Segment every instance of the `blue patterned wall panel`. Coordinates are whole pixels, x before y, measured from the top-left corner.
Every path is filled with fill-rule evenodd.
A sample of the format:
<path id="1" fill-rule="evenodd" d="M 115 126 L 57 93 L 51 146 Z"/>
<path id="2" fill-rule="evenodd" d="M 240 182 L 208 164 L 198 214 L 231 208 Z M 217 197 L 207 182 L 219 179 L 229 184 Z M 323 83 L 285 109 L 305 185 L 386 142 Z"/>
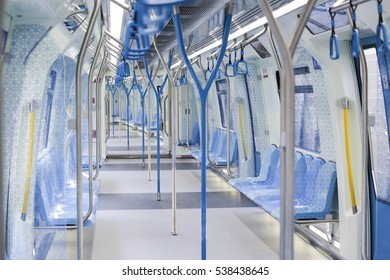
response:
<path id="1" fill-rule="evenodd" d="M 315 112 L 319 132 L 320 152 L 318 153 L 314 152 L 315 155 L 321 157 L 326 160 L 330 160 L 335 161 L 335 156 L 332 125 L 330 121 L 330 114 L 327 90 L 323 74 L 321 69 L 308 51 L 301 46 L 298 46 L 294 58 L 294 67 L 309 67 L 310 73 L 309 75 L 305 75 L 309 82 L 313 87 L 313 94 L 314 98 L 310 100 L 311 101 L 305 104 L 309 106 L 308 110 Z M 310 139 L 306 134 L 305 141 L 314 141 L 314 139 Z M 296 116 L 303 112 L 296 110 Z M 311 154 L 312 151 L 305 151 Z M 306 131 L 311 135 L 311 131 Z M 299 96 L 296 101 L 299 102 Z M 311 126 L 315 128 L 315 125 Z"/>
<path id="2" fill-rule="evenodd" d="M 13 113 L 14 117 L 13 127 L 14 131 L 12 138 L 12 158 L 9 184 L 8 219 L 7 223 L 8 229 L 9 257 L 13 259 L 31 259 L 33 256 L 33 241 L 34 237 L 33 228 L 33 199 L 28 199 L 27 219 L 23 222 L 20 218 L 24 194 L 24 188 L 26 177 L 29 123 L 28 119 L 29 113 L 29 107 L 32 101 L 36 102 L 35 119 L 36 126 L 34 133 L 34 139 L 33 162 L 31 180 L 32 187 L 35 182 L 35 165 L 37 153 L 37 145 L 39 134 L 39 127 L 42 109 L 42 105 L 46 84 L 46 79 L 49 70 L 60 53 L 59 46 L 56 41 L 55 29 L 44 37 L 41 36 L 45 28 L 34 26 L 15 26 L 15 36 L 20 35 L 19 40 L 14 42 L 14 49 L 24 48 L 22 44 L 31 42 L 30 49 L 39 39 L 43 38 L 36 47 L 30 54 L 24 65 L 17 65 L 16 73 L 8 73 L 8 76 L 14 76 L 19 78 L 15 82 L 22 84 L 19 88 L 20 93 L 15 109 Z M 5 97 L 8 101 L 14 98 L 14 92 L 5 90 Z M 29 197 L 34 197 L 35 192 L 34 188 L 30 188 Z M 23 239 L 21 240 L 19 234 L 13 234 L 16 232 L 23 234 Z M 24 72 L 20 72 L 20 68 L 24 68 Z"/>

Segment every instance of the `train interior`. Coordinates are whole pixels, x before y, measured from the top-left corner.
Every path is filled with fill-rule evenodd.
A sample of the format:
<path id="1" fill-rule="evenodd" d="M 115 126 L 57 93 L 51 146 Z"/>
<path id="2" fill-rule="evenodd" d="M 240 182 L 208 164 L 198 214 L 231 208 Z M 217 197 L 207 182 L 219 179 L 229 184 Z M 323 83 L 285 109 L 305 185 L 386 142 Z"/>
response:
<path id="1" fill-rule="evenodd" d="M 314 1 L 292 0 L 192 0 L 5 0 L 1 12 L 1 91 L 0 102 L 1 136 L 0 241 L 4 259 L 19 260 L 85 259 L 100 260 L 194 260 L 198 259 L 245 260 L 277 259 L 324 260 L 332 259 L 367 260 L 390 259 L 390 155 L 389 142 L 390 112 L 390 50 L 389 46 L 390 0 L 320 0 Z"/>

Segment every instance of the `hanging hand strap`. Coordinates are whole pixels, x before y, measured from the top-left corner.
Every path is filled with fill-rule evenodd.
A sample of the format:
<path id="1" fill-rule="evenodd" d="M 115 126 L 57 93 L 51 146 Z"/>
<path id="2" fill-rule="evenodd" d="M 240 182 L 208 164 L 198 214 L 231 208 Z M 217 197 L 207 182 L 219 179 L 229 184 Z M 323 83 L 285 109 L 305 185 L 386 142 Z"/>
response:
<path id="1" fill-rule="evenodd" d="M 331 13 L 333 12 L 329 11 L 331 18 L 331 24 L 332 32 L 330 38 L 330 57 L 332 60 L 336 60 L 340 58 L 339 43 L 338 38 L 335 32 L 335 17 L 336 13 Z"/>
<path id="2" fill-rule="evenodd" d="M 386 24 L 384 22 L 382 14 L 383 14 L 382 0 L 378 0 L 378 11 L 379 17 L 378 24 L 376 32 L 376 46 L 378 50 L 380 50 L 385 51 L 389 49 L 388 39 L 387 30 Z"/>
<path id="3" fill-rule="evenodd" d="M 225 65 L 225 75 L 228 77 L 234 77 L 235 75 L 234 66 L 232 62 L 232 56 L 230 51 L 229 54 L 229 63 Z"/>
<path id="4" fill-rule="evenodd" d="M 360 38 L 359 31 L 356 25 L 356 13 L 357 5 L 353 5 L 352 2 L 352 0 L 350 0 L 350 5 L 352 12 L 352 17 L 353 27 L 351 40 L 352 44 L 352 56 L 355 57 L 359 57 L 360 55 Z"/>

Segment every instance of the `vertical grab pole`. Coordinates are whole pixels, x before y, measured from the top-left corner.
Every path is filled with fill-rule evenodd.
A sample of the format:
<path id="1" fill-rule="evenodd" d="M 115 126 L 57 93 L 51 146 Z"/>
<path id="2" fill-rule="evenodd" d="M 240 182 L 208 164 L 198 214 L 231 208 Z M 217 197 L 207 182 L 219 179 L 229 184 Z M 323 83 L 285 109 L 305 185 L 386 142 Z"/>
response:
<path id="1" fill-rule="evenodd" d="M 231 141 L 230 140 L 230 134 L 231 128 L 230 121 L 231 102 L 230 98 L 231 94 L 230 89 L 230 79 L 227 75 L 226 77 L 227 83 L 227 92 L 226 96 L 227 100 L 226 111 L 226 122 L 227 130 L 229 134 L 229 136 L 227 139 L 227 152 L 228 150 L 227 156 L 228 154 L 227 169 L 228 175 L 233 178 L 234 176 L 233 172 L 231 171 L 230 152 Z"/>
<path id="2" fill-rule="evenodd" d="M 141 94 L 141 98 L 142 116 L 142 167 L 145 167 L 145 96 L 146 92 L 145 94 Z"/>
<path id="3" fill-rule="evenodd" d="M 135 79 L 134 70 L 133 73 L 133 80 L 132 85 L 128 91 L 123 83 L 122 86 L 122 87 L 126 94 L 126 108 L 127 108 L 126 112 L 127 130 L 127 148 L 129 151 L 130 147 L 130 123 L 129 125 L 130 119 L 130 96 L 131 92 L 134 88 Z"/>
<path id="4" fill-rule="evenodd" d="M 92 95 L 93 79 L 94 71 L 96 67 L 99 54 L 105 38 L 104 25 L 103 25 L 101 30 L 101 34 L 95 54 L 90 69 L 88 79 L 88 101 L 87 99 L 88 105 L 88 164 L 89 164 L 88 168 L 89 198 L 89 205 L 88 210 L 86 214 L 83 218 L 83 221 L 86 221 L 92 213 L 93 207 L 93 172 L 92 151 L 93 147 L 92 140 L 92 99 Z M 96 166 L 98 163 L 96 159 Z"/>
<path id="5" fill-rule="evenodd" d="M 122 88 L 125 93 L 126 97 L 126 126 L 127 144 L 127 148 L 129 151 L 129 94 L 131 90 L 131 88 L 129 89 L 128 90 L 122 82 Z"/>
<path id="6" fill-rule="evenodd" d="M 157 201 L 161 201 L 161 149 L 160 128 L 160 124 L 161 126 L 160 119 L 160 105 L 159 107 L 160 99 L 160 92 L 157 92 L 152 80 L 152 88 L 154 89 L 154 93 L 156 98 L 156 113 L 158 117 L 157 127 L 156 131 L 157 131 L 156 139 L 157 138 L 157 190 Z M 150 79 L 149 70 L 147 65 L 145 62 L 145 69 L 147 69 L 148 73 L 147 75 L 150 81 Z M 158 69 L 157 67 L 156 72 L 157 74 Z M 146 63 L 146 57 L 144 60 L 145 60 Z M 162 88 L 161 91 L 162 93 Z"/>
<path id="7" fill-rule="evenodd" d="M 148 64 L 147 59 L 144 55 L 144 64 L 147 76 L 149 81 L 149 85 L 150 85 L 155 94 L 156 100 L 156 107 L 157 111 L 156 114 L 158 115 L 157 132 L 157 201 L 161 201 L 160 182 L 160 170 L 161 172 L 160 163 L 160 120 L 159 116 L 160 112 L 160 105 L 159 107 L 160 100 L 160 96 L 165 86 L 168 76 L 166 75 L 162 84 L 159 91 L 156 88 L 153 82 L 157 74 L 158 70 L 160 66 L 160 60 L 159 62 L 156 70 L 154 75 L 152 77 L 148 67 Z M 169 67 L 170 67 L 172 60 L 172 56 L 170 53 L 169 62 Z"/>
<path id="8" fill-rule="evenodd" d="M 172 235 L 177 235 L 176 216 L 176 204 L 177 206 L 176 197 L 176 133 L 176 129 L 178 125 L 177 115 L 178 101 L 178 90 L 175 85 L 175 81 L 179 71 L 176 74 L 174 78 L 170 70 L 170 66 L 172 58 L 172 53 L 170 53 L 170 57 L 168 65 L 163 57 L 160 52 L 156 42 L 156 37 L 153 35 L 152 40 L 157 54 L 167 73 L 171 86 L 173 90 L 173 98 L 172 103 L 173 105 L 171 109 L 172 111 L 172 118 L 173 122 L 171 126 L 172 126 L 172 131 L 171 135 L 172 141 L 172 231 Z M 192 37 L 190 37 L 188 46 L 191 46 Z"/>
<path id="9" fill-rule="evenodd" d="M 361 201 L 362 221 L 362 259 L 371 259 L 369 245 L 369 232 L 370 232 L 368 220 L 369 218 L 369 209 L 370 208 L 366 207 L 367 203 L 367 192 L 368 180 L 367 176 L 368 148 L 368 74 L 366 57 L 364 51 L 360 45 L 360 65 L 362 84 L 362 93 L 361 91 L 362 99 L 362 132 L 362 186 Z M 347 9 L 346 11 L 349 21 L 351 27 L 353 27 L 353 24 L 351 12 Z"/>
<path id="10" fill-rule="evenodd" d="M 121 114 L 122 109 L 121 106 L 121 102 L 122 96 L 121 87 L 118 87 L 118 113 L 119 121 L 118 125 L 119 127 L 119 143 L 121 143 L 122 133 L 121 135 L 122 131 Z"/>
<path id="11" fill-rule="evenodd" d="M 130 117 L 130 112 L 129 108 L 130 104 L 130 96 L 131 89 L 127 92 L 126 90 L 126 109 L 127 107 L 126 113 L 127 129 L 127 148 L 129 151 L 130 137 L 129 125 Z"/>
<path id="12" fill-rule="evenodd" d="M 191 147 L 190 146 L 189 139 L 189 135 L 190 119 L 190 107 L 189 92 L 189 88 L 188 81 L 186 87 L 187 103 L 186 109 L 187 125 L 187 131 L 186 129 L 187 135 L 187 148 Z"/>
<path id="13" fill-rule="evenodd" d="M 151 82 L 148 83 L 144 75 L 141 70 L 137 65 L 138 70 L 144 81 L 146 85 L 146 88 L 144 92 L 143 93 L 138 85 L 138 83 L 136 83 L 140 94 L 141 95 L 142 115 L 142 155 L 143 165 L 141 166 L 145 167 L 145 147 L 144 134 L 145 136 L 144 129 L 145 125 L 144 122 L 145 114 L 144 116 L 145 110 L 145 99 L 146 95 L 150 88 L 151 84 Z M 155 72 L 154 77 L 153 75 L 152 81 L 155 79 L 157 72 Z M 148 120 L 148 123 L 150 123 L 150 120 Z M 151 70 L 153 73 L 153 68 Z"/>
<path id="14" fill-rule="evenodd" d="M 151 148 L 150 129 L 150 121 L 149 119 L 148 125 L 148 180 L 151 181 Z M 155 72 L 154 73 L 152 78 L 151 81 L 149 79 L 149 84 L 147 81 L 144 75 L 140 69 L 138 68 L 139 71 L 146 85 L 147 83 L 148 85 L 148 89 L 149 91 L 150 87 L 154 87 L 154 85 L 153 83 L 157 75 L 159 67 L 160 67 L 160 61 L 158 61 L 158 64 Z M 148 111 L 148 115 L 150 119 L 151 112 L 150 97 L 150 92 L 148 92 L 148 104 L 149 102 Z M 158 163 L 158 174 L 159 172 L 159 168 L 160 168 Z M 151 72 L 153 72 L 153 68 L 152 66 Z M 158 107 L 158 102 L 157 105 Z"/>
<path id="15" fill-rule="evenodd" d="M 109 137 L 111 133 L 110 129 L 111 125 L 110 120 L 111 115 L 110 108 L 110 99 L 111 85 L 108 85 L 107 87 L 109 92 L 106 91 L 105 99 L 106 103 L 106 137 L 105 142 L 107 142 Z"/>
<path id="16" fill-rule="evenodd" d="M 349 106 L 349 100 L 345 97 L 342 101 L 342 105 L 344 116 L 344 126 L 345 138 L 346 154 L 348 173 L 349 186 L 352 209 L 353 214 L 356 214 L 358 211 L 356 202 L 355 191 L 354 183 L 353 179 L 352 166 L 351 158 L 350 145 L 349 123 L 349 112 L 348 114 Z"/>
<path id="17" fill-rule="evenodd" d="M 275 35 L 275 39 L 281 54 L 281 60 L 283 64 L 283 70 L 281 73 L 281 137 L 280 181 L 281 191 L 280 248 L 280 259 L 293 259 L 293 252 L 294 246 L 293 242 L 294 228 L 293 214 L 294 212 L 293 198 L 294 194 L 294 143 L 295 127 L 294 123 L 295 119 L 295 103 L 294 82 L 292 57 L 294 53 L 300 37 L 302 33 L 316 1 L 309 1 L 300 17 L 296 30 L 289 46 L 284 39 L 278 24 L 267 1 L 263 0 L 258 0 L 261 7 L 268 21 L 270 27 Z"/>
<path id="18" fill-rule="evenodd" d="M 112 96 L 111 100 L 112 104 L 112 113 L 111 111 L 112 117 L 111 115 L 112 119 L 112 127 L 113 137 L 115 134 L 115 130 L 114 132 L 115 128 L 115 95 L 118 88 L 114 85 L 115 89 L 111 91 L 111 96 Z"/>
<path id="19" fill-rule="evenodd" d="M 151 100 L 150 96 L 151 94 L 149 90 L 148 95 L 148 114 L 149 118 L 148 125 L 148 181 L 151 181 L 151 138 L 151 131 L 150 133 L 151 123 L 150 119 L 151 113 Z M 158 70 L 157 68 L 156 73 Z"/>
<path id="20" fill-rule="evenodd" d="M 136 82 L 136 85 L 138 89 L 140 95 L 141 101 L 142 119 L 142 167 L 145 167 L 145 96 L 148 90 L 148 85 L 146 82 L 146 88 L 144 92 L 142 92 L 141 88 L 138 82 Z M 142 73 L 140 69 L 137 64 L 137 67 L 142 77 Z M 133 71 L 133 75 L 135 76 L 135 71 Z"/>
<path id="21" fill-rule="evenodd" d="M 4 214 L 5 214 L 3 209 L 4 207 L 2 206 L 5 200 L 3 196 L 4 192 L 4 187 L 2 183 L 0 183 L 0 260 L 5 260 L 5 225 Z M 3 160 L 3 156 L 0 160 L 0 180 L 3 180 L 3 167 L 4 169 Z M 0 137 L 1 142 L 0 143 L 0 154 L 3 154 L 3 137 Z M 4 120 L 0 119 L 0 130 L 3 131 L 3 121 Z M 2 67 L 3 59 L 1 57 L 0 62 L 0 70 Z M 3 10 L 3 1 L 1 1 L 0 4 L 0 9 Z M 0 104 L 0 110 L 2 110 L 4 105 Z M 3 34 L 3 32 L 1 29 L 0 34 L 2 38 Z M 2 12 L 0 15 L 0 20 L 2 20 Z M 0 78 L 0 87 L 2 83 L 2 82 Z"/>
<path id="22" fill-rule="evenodd" d="M 101 91 L 102 81 L 105 69 L 106 69 L 106 62 L 108 55 L 107 51 L 106 53 L 105 51 L 103 59 L 98 75 L 96 85 L 96 125 L 97 123 L 96 132 L 96 172 L 93 178 L 95 181 L 99 175 L 100 169 L 101 149 L 101 134 L 100 132 L 102 127 L 101 122 Z"/>
<path id="23" fill-rule="evenodd" d="M 234 4 L 229 4 L 225 14 L 225 20 L 222 39 L 222 43 L 219 57 L 218 58 L 216 66 L 212 72 L 206 84 L 205 88 L 202 87 L 190 62 L 186 53 L 185 49 L 180 17 L 179 11 L 178 7 L 174 7 L 174 14 L 173 19 L 178 42 L 178 46 L 183 59 L 195 83 L 199 93 L 201 104 L 201 256 L 202 260 L 206 259 L 206 224 L 207 197 L 206 174 L 206 122 L 207 96 L 211 86 L 214 81 L 217 72 L 223 60 L 225 51 L 226 51 L 234 6 Z"/>
<path id="24" fill-rule="evenodd" d="M 171 138 L 172 144 L 172 235 L 177 235 L 176 220 L 176 128 L 174 123 L 177 118 L 177 94 L 178 92 L 175 86 L 175 80 L 170 71 L 169 67 L 165 61 L 164 57 L 161 54 L 156 42 L 156 38 L 154 35 L 152 38 L 153 44 L 158 56 L 166 71 L 168 76 L 170 85 L 172 88 L 173 98 L 172 103 L 173 105 L 171 109 L 172 111 L 172 134 Z M 172 57 L 172 55 L 170 52 L 169 56 Z"/>
<path id="25" fill-rule="evenodd" d="M 83 40 L 78 59 L 76 69 L 76 138 L 76 155 L 77 185 L 77 257 L 79 260 L 83 259 L 83 201 L 82 194 L 83 196 L 82 185 L 82 137 L 81 133 L 82 125 L 82 108 L 81 79 L 82 69 L 83 63 L 88 46 L 89 41 L 101 6 L 101 0 L 95 0 L 90 22 Z"/>
<path id="26" fill-rule="evenodd" d="M 31 101 L 29 105 L 29 139 L 28 150 L 27 167 L 25 185 L 25 189 L 22 210 L 21 219 L 26 222 L 26 216 L 28 204 L 28 200 L 31 182 L 32 160 L 33 153 L 34 135 L 35 113 L 36 102 L 35 101 Z"/>

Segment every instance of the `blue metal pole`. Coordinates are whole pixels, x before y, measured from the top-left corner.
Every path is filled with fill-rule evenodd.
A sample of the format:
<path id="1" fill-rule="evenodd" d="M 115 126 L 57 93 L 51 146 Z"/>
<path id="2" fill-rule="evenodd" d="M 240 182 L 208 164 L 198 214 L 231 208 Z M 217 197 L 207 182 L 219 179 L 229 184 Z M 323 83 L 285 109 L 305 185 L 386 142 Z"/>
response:
<path id="1" fill-rule="evenodd" d="M 161 165 L 160 154 L 160 145 L 161 147 L 160 140 L 160 108 L 159 104 L 160 98 L 160 94 L 158 93 L 159 94 L 155 94 L 156 100 L 156 112 L 158 121 L 157 122 L 157 200 L 160 201 L 161 199 L 161 189 L 160 191 L 161 185 L 161 176 L 160 172 L 161 168 L 160 163 Z M 154 88 L 154 85 L 151 86 Z"/>
<path id="2" fill-rule="evenodd" d="M 143 93 L 138 83 L 135 80 L 135 83 L 138 89 L 141 99 L 142 118 L 142 167 L 145 167 L 145 145 L 144 137 L 145 119 L 144 100 L 146 95 L 148 86 L 146 86 L 146 88 L 144 92 Z M 133 76 L 136 77 L 135 74 L 135 70 L 133 70 Z"/>
<path id="3" fill-rule="evenodd" d="M 128 90 L 122 83 L 122 87 L 126 94 L 127 106 L 126 110 L 127 116 L 126 115 L 127 125 L 127 146 L 129 150 L 130 135 L 129 130 L 130 111 L 129 113 L 130 107 L 130 94 L 133 88 L 133 84 L 132 87 Z"/>
<path id="4" fill-rule="evenodd" d="M 114 98 L 117 88 L 116 86 L 115 88 L 112 92 L 111 90 L 112 100 L 112 123 L 113 137 L 114 135 L 114 120 L 115 116 L 114 111 L 114 104 L 115 106 Z"/>
<path id="5" fill-rule="evenodd" d="M 217 63 L 204 89 L 203 89 L 189 60 L 185 50 L 184 42 L 181 24 L 179 10 L 175 9 L 173 18 L 174 22 L 175 30 L 177 37 L 179 50 L 194 81 L 198 89 L 201 103 L 201 137 L 201 256 L 202 260 L 206 260 L 206 250 L 207 248 L 206 243 L 207 239 L 206 234 L 206 224 L 207 196 L 206 173 L 206 119 L 207 97 L 208 93 L 215 78 L 217 70 L 218 70 L 222 62 L 227 46 L 230 27 L 232 19 L 233 6 L 230 6 L 228 12 L 225 17 L 225 21 L 221 48 Z"/>
<path id="6" fill-rule="evenodd" d="M 206 173 L 206 167 L 207 163 L 206 156 L 206 118 L 207 102 L 207 98 L 202 94 L 200 99 L 201 103 L 201 226 L 201 259 L 206 261 L 207 243 L 207 217 L 206 213 L 207 209 L 207 196 Z"/>
<path id="7" fill-rule="evenodd" d="M 160 101 L 160 97 L 162 93 L 169 75 L 166 75 L 162 84 L 159 91 L 158 92 L 153 82 L 152 75 L 149 70 L 148 65 L 147 59 L 148 58 L 144 57 L 144 63 L 146 71 L 147 76 L 150 84 L 155 94 L 156 100 L 156 112 L 158 120 L 157 123 L 157 201 L 161 201 L 161 182 L 160 177 L 161 179 L 160 172 L 161 168 L 160 151 L 161 150 L 160 146 L 160 110 L 159 105 Z M 170 55 L 169 60 L 169 68 L 172 62 L 172 55 Z M 155 70 L 158 71 L 158 69 Z"/>
<path id="8" fill-rule="evenodd" d="M 129 117 L 130 119 L 129 113 L 130 101 L 129 94 L 126 93 L 127 103 L 127 146 L 129 151 L 130 134 L 129 131 Z M 130 94 L 130 91 L 129 92 Z"/>
<path id="9" fill-rule="evenodd" d="M 145 110 L 144 106 L 145 96 L 144 94 L 141 94 L 141 98 L 142 114 L 142 167 L 145 167 L 145 132 Z"/>

